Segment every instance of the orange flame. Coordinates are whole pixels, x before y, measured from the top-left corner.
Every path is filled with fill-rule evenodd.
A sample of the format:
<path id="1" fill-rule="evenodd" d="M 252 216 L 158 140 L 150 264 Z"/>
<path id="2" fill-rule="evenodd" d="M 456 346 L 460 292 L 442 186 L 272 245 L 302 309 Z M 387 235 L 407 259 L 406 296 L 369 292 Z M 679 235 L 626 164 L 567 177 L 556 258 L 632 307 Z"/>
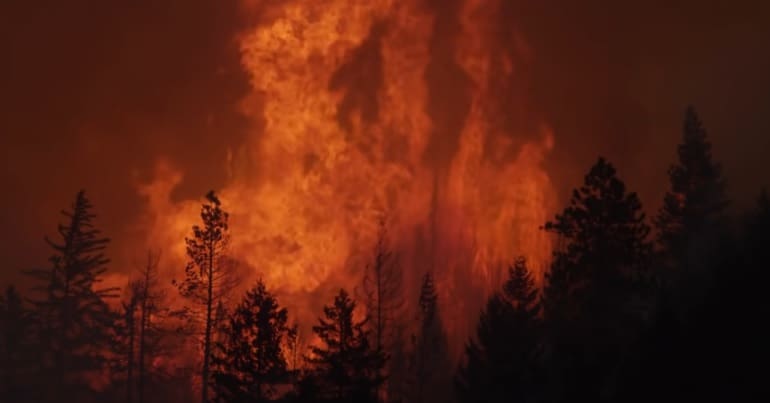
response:
<path id="1" fill-rule="evenodd" d="M 305 324 L 311 324 L 338 287 L 356 288 L 375 242 L 379 217 L 387 217 L 389 240 L 404 270 L 407 301 L 415 301 L 421 275 L 431 269 L 437 278 L 445 321 L 455 335 L 463 338 L 486 294 L 499 284 L 514 256 L 524 254 L 538 271 L 550 255 L 550 241 L 538 228 L 549 216 L 555 193 L 541 162 L 554 143 L 552 132 L 542 123 L 526 133 L 515 132 L 501 120 L 521 114 L 525 100 L 513 90 L 513 101 L 500 103 L 500 83 L 518 83 L 517 68 L 532 55 L 516 32 L 496 32 L 492 23 L 503 1 L 447 0 L 447 12 L 429 1 L 365 0 L 304 0 L 258 4 L 246 1 L 246 10 L 259 11 L 258 22 L 240 37 L 243 68 L 250 73 L 251 93 L 242 101 L 243 112 L 255 122 L 252 137 L 226 161 L 231 177 L 220 193 L 225 209 L 231 212 L 232 252 L 252 281 L 260 275 Z M 184 261 L 183 239 L 198 220 L 199 201 L 170 202 L 170 193 L 184 176 L 165 163 L 159 163 L 154 182 L 140 188 L 147 201 L 148 241 L 153 245 L 165 245 L 175 263 Z M 501 46 L 500 35 L 511 45 Z"/>

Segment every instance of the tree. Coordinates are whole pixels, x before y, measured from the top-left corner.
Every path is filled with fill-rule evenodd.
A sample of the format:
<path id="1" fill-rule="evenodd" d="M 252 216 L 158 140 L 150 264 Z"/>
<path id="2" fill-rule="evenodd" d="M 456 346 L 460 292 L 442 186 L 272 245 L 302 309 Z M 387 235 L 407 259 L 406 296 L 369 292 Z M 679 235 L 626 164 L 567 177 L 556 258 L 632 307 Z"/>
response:
<path id="1" fill-rule="evenodd" d="M 260 279 L 253 289 L 248 290 L 244 298 L 231 317 L 224 333 L 224 340 L 218 344 L 212 362 L 214 369 L 212 373 L 212 382 L 218 401 L 224 402 L 241 401 L 261 402 L 268 401 L 274 397 L 276 385 L 288 382 L 288 371 L 283 349 L 283 341 L 290 331 L 287 326 L 288 314 L 286 309 L 279 307 L 277 300 L 266 288 Z"/>
<path id="2" fill-rule="evenodd" d="M 299 324 L 295 322 L 287 330 L 285 342 L 287 355 L 287 362 L 290 372 L 295 372 L 299 370 L 301 354 L 299 353 L 304 346 L 303 338 L 300 329 Z"/>
<path id="3" fill-rule="evenodd" d="M 384 221 L 381 221 L 378 237 L 374 252 L 373 262 L 366 267 L 363 284 L 367 311 L 371 321 L 372 329 L 373 345 L 387 361 L 396 341 L 396 317 L 402 308 L 402 277 L 401 268 L 386 244 L 387 233 L 386 233 Z"/>
<path id="4" fill-rule="evenodd" d="M 9 286 L 4 294 L 0 295 L 0 380 L 1 384 L 0 395 L 11 401 L 24 401 L 24 391 L 22 386 L 27 384 L 30 373 L 30 364 L 32 360 L 29 341 L 30 319 L 21 297 L 14 286 Z"/>
<path id="5" fill-rule="evenodd" d="M 354 319 L 356 304 L 342 288 L 332 304 L 324 307 L 324 318 L 319 318 L 319 324 L 312 329 L 325 345 L 311 347 L 312 356 L 307 360 L 316 367 L 312 379 L 322 399 L 338 402 L 376 402 L 378 388 L 384 380 L 381 371 L 385 360 L 380 350 L 371 346 L 369 333 L 366 328 L 368 318 L 358 321 Z"/>
<path id="6" fill-rule="evenodd" d="M 138 283 L 138 304 L 139 316 L 137 370 L 137 393 L 139 403 L 143 403 L 145 399 L 145 388 L 148 380 L 147 361 L 148 356 L 158 356 L 163 352 L 162 343 L 166 330 L 162 328 L 162 318 L 167 311 L 164 307 L 166 294 L 160 287 L 158 278 L 159 272 L 160 252 L 148 251 L 147 260 L 140 272 L 140 279 Z"/>
<path id="7" fill-rule="evenodd" d="M 663 204 L 654 220 L 657 230 L 657 244 L 665 260 L 665 267 L 670 270 L 674 266 L 687 266 L 699 251 L 691 250 L 698 247 L 698 239 L 715 225 L 728 203 L 725 193 L 726 184 L 721 174 L 721 166 L 713 160 L 711 150 L 712 146 L 707 137 L 707 133 L 693 107 L 688 107 L 685 114 L 682 142 L 678 146 L 677 151 L 678 161 L 669 168 L 670 188 L 664 197 Z"/>
<path id="8" fill-rule="evenodd" d="M 647 298 L 648 270 L 652 248 L 647 239 L 650 229 L 646 223 L 641 204 L 636 194 L 627 192 L 624 183 L 616 177 L 615 167 L 600 157 L 586 176 L 583 186 L 573 191 L 569 206 L 551 222 L 546 223 L 545 229 L 557 235 L 563 244 L 562 248 L 555 250 L 544 293 L 544 309 L 548 324 L 554 364 L 563 378 L 564 393 L 575 398 L 596 399 L 610 389 L 622 347 L 633 335 L 640 323 L 644 306 L 639 304 Z"/>
<path id="9" fill-rule="evenodd" d="M 413 347 L 409 385 L 409 401 L 414 402 L 431 401 L 436 402 L 449 401 L 448 393 L 451 389 L 451 371 L 452 365 L 449 355 L 448 343 L 441 320 L 436 289 L 432 274 L 428 271 L 423 277 L 418 303 L 418 333 L 413 339 Z"/>
<path id="10" fill-rule="evenodd" d="M 93 224 L 95 216 L 91 211 L 93 207 L 83 191 L 79 191 L 70 211 L 61 212 L 69 222 L 59 225 L 58 233 L 62 239 L 58 242 L 45 238 L 54 253 L 49 260 L 52 266 L 48 269 L 25 271 L 37 285 L 32 289 L 42 295 L 33 301 L 37 340 L 41 357 L 39 361 L 42 368 L 41 381 L 46 382 L 46 391 L 56 398 L 60 397 L 65 386 L 76 384 L 85 385 L 89 373 L 102 370 L 106 360 L 103 353 L 109 346 L 115 315 L 109 308 L 106 299 L 116 297 L 117 288 L 97 288 L 110 260 L 103 253 L 110 239 L 103 237 Z"/>
<path id="11" fill-rule="evenodd" d="M 541 371 L 542 342 L 541 335 L 540 304 L 538 300 L 538 292 L 524 258 L 519 258 L 509 270 L 509 277 L 503 287 L 502 293 L 496 293 L 488 301 L 485 309 L 480 316 L 476 337 L 467 344 L 465 361 L 458 371 L 456 385 L 460 402 L 512 402 L 533 401 L 538 396 Z"/>
<path id="12" fill-rule="evenodd" d="M 134 371 L 136 364 L 136 339 L 137 332 L 136 315 L 140 297 L 141 285 L 136 282 L 130 282 L 128 286 L 129 295 L 126 301 L 122 302 L 122 310 L 120 313 L 120 321 L 116 323 L 115 329 L 116 333 L 115 342 L 111 352 L 116 353 L 115 365 L 113 371 L 119 374 L 125 374 L 126 397 L 126 401 L 130 403 L 133 401 L 133 395 L 135 388 L 135 380 Z"/>
<path id="13" fill-rule="evenodd" d="M 215 318 L 214 311 L 223 298 L 233 287 L 233 274 L 227 254 L 227 250 L 229 243 L 229 229 L 228 224 L 229 214 L 221 209 L 221 202 L 212 190 L 206 196 L 207 203 L 203 204 L 201 211 L 202 226 L 196 225 L 192 226 L 193 238 L 185 238 L 187 254 L 190 260 L 185 269 L 185 279 L 178 285 L 181 295 L 201 305 L 204 310 L 204 325 L 203 362 L 201 372 L 201 402 L 206 403 L 208 399 L 208 395 L 212 333 Z"/>

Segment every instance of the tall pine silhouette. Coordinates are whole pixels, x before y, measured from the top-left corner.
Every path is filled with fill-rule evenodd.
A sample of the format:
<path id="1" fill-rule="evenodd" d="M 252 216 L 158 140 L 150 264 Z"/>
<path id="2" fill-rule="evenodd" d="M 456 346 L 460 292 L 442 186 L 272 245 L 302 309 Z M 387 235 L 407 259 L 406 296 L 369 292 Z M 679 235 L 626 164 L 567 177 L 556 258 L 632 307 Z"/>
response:
<path id="1" fill-rule="evenodd" d="M 104 251 L 109 241 L 94 226 L 95 215 L 91 212 L 93 207 L 83 190 L 77 195 L 70 211 L 62 212 L 67 222 L 58 226 L 60 240 L 45 239 L 53 251 L 48 269 L 31 270 L 26 272 L 36 284 L 33 289 L 39 296 L 33 299 L 37 338 L 41 355 L 39 362 L 42 368 L 41 377 L 51 398 L 60 398 L 71 387 L 81 385 L 75 390 L 82 390 L 90 375 L 103 369 L 105 362 L 104 352 L 111 340 L 111 330 L 115 317 L 105 300 L 116 296 L 117 288 L 99 288 L 100 283 L 109 263 Z"/>
<path id="2" fill-rule="evenodd" d="M 645 221 L 641 203 L 636 194 L 627 192 L 624 183 L 616 177 L 615 167 L 600 157 L 585 177 L 583 186 L 573 191 L 569 206 L 556 216 L 555 221 L 546 223 L 545 229 L 559 236 L 562 247 L 555 251 L 545 290 L 544 307 L 549 330 L 552 363 L 557 381 L 563 389 L 552 391 L 573 399 L 603 400 L 611 394 L 618 363 L 625 343 L 629 342 L 640 325 L 642 306 L 640 302 L 646 293 L 645 281 L 652 248 L 647 239 L 650 230 Z"/>
<path id="3" fill-rule="evenodd" d="M 203 204 L 201 211 L 202 226 L 196 225 L 192 227 L 193 237 L 185 239 L 189 261 L 185 269 L 185 279 L 178 285 L 181 295 L 189 299 L 203 307 L 204 334 L 201 376 L 201 402 L 206 403 L 208 399 L 209 380 L 212 339 L 212 332 L 214 331 L 215 311 L 222 299 L 233 287 L 233 272 L 227 254 L 229 242 L 229 228 L 228 224 L 229 214 L 222 209 L 220 201 L 212 190 L 206 196 L 207 202 Z"/>
<path id="4" fill-rule="evenodd" d="M 168 353 L 168 349 L 163 346 L 164 339 L 170 332 L 163 327 L 163 319 L 168 318 L 168 310 L 166 306 L 166 292 L 160 288 L 159 275 L 160 252 L 148 251 L 146 263 L 140 270 L 140 277 L 138 281 L 138 320 L 137 373 L 137 401 L 141 403 L 145 402 L 145 394 L 148 383 L 160 383 L 159 374 L 148 365 L 151 358 Z"/>
<path id="5" fill-rule="evenodd" d="M 10 402 L 24 401 L 27 396 L 24 388 L 28 386 L 29 378 L 32 374 L 31 364 L 33 363 L 32 348 L 30 341 L 30 320 L 29 313 L 23 302 L 22 298 L 13 286 L 9 286 L 4 294 L 0 294 L 0 397 Z"/>
<path id="6" fill-rule="evenodd" d="M 366 328 L 367 319 L 355 320 L 356 304 L 345 290 L 341 289 L 332 304 L 324 307 L 324 317 L 319 319 L 319 324 L 312 328 L 324 345 L 312 347 L 312 355 L 308 360 L 315 368 L 312 381 L 320 399 L 324 401 L 365 403 L 378 401 L 377 390 L 384 380 L 381 374 L 384 358 L 379 350 L 370 344 L 370 334 Z"/>
<path id="7" fill-rule="evenodd" d="M 398 334 L 402 324 L 398 321 L 402 308 L 402 279 L 401 266 L 387 245 L 387 234 L 384 220 L 380 220 L 379 232 L 373 255 L 372 262 L 366 266 L 362 287 L 366 309 L 370 318 L 372 344 L 382 355 L 386 359 L 386 363 L 390 366 L 389 370 L 393 370 L 390 357 L 396 346 Z M 392 389 L 396 385 L 391 385 L 391 379 L 387 379 L 388 389 Z M 394 380 L 399 381 L 397 376 Z"/>
<path id="8" fill-rule="evenodd" d="M 712 147 L 704 127 L 694 108 L 690 106 L 686 109 L 681 143 L 677 146 L 677 161 L 668 170 L 670 187 L 664 197 L 663 204 L 654 220 L 657 230 L 657 243 L 661 254 L 665 278 L 671 281 L 692 281 L 682 277 L 694 267 L 701 267 L 709 260 L 707 251 L 712 248 L 715 227 L 728 203 L 725 191 L 726 183 L 722 176 L 720 164 L 714 161 L 711 151 Z M 684 271 L 675 275 L 671 270 Z"/>
<path id="9" fill-rule="evenodd" d="M 414 337 L 411 357 L 408 401 L 413 402 L 430 401 L 439 403 L 450 401 L 451 395 L 452 364 L 449 355 L 449 348 L 447 338 L 441 320 L 435 283 L 432 275 L 429 271 L 423 277 L 418 303 L 418 324 L 417 333 Z"/>
<path id="10" fill-rule="evenodd" d="M 480 317 L 475 340 L 471 340 L 467 345 L 465 359 L 457 374 L 456 385 L 459 401 L 463 403 L 474 402 L 524 402 L 533 401 L 538 396 L 541 378 L 541 361 L 542 349 L 540 307 L 537 288 L 523 258 L 519 258 L 509 270 L 509 277 L 503 287 L 502 293 L 496 293 L 489 299 L 485 308 Z"/>
<path id="11" fill-rule="evenodd" d="M 266 288 L 260 279 L 253 289 L 249 290 L 230 318 L 225 328 L 222 341 L 217 344 L 212 362 L 213 366 L 212 381 L 217 401 L 224 402 L 260 402 L 269 401 L 274 398 L 277 385 L 288 383 L 288 371 L 283 348 L 285 338 L 290 330 L 287 326 L 288 314 L 286 309 L 279 306 L 277 300 Z"/>

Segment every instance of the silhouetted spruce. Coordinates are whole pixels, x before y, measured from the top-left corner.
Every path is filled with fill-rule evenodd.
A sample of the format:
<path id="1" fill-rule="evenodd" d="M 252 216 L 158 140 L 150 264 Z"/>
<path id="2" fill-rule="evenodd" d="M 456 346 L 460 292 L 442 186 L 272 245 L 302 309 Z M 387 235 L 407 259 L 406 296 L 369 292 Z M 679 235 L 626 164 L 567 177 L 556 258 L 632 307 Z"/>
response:
<path id="1" fill-rule="evenodd" d="M 387 245 L 387 236 L 384 219 L 380 224 L 378 236 L 373 255 L 372 261 L 365 269 L 362 287 L 366 309 L 370 319 L 369 324 L 371 328 L 371 343 L 386 361 L 385 365 L 389 365 L 390 353 L 394 347 L 398 324 L 397 317 L 402 309 L 402 277 L 401 268 Z"/>
<path id="2" fill-rule="evenodd" d="M 171 331 L 165 327 L 164 320 L 168 318 L 168 309 L 166 305 L 166 296 L 165 291 L 161 289 L 159 281 L 159 274 L 160 252 L 149 251 L 147 257 L 147 261 L 140 271 L 138 282 L 138 331 L 137 372 L 137 401 L 141 403 L 145 402 L 145 394 L 148 384 L 158 385 L 164 381 L 164 374 L 154 370 L 150 364 L 152 358 L 170 355 L 170 349 L 165 344 L 166 339 L 170 335 Z"/>
<path id="3" fill-rule="evenodd" d="M 207 203 L 203 204 L 201 211 L 201 218 L 203 226 L 196 225 L 192 226 L 193 238 L 185 238 L 187 254 L 190 260 L 185 269 L 185 279 L 178 285 L 181 295 L 189 299 L 203 307 L 204 331 L 203 362 L 201 372 L 202 385 L 201 392 L 201 402 L 207 403 L 208 396 L 212 335 L 214 329 L 216 309 L 223 296 L 229 292 L 232 287 L 232 272 L 227 254 L 227 250 L 229 243 L 229 229 L 228 224 L 229 214 L 221 208 L 221 203 L 213 191 L 206 195 Z"/>
<path id="4" fill-rule="evenodd" d="M 418 331 L 413 340 L 413 350 L 411 356 L 408 402 L 428 401 L 437 402 L 445 402 L 450 401 L 452 388 L 452 365 L 449 355 L 449 348 L 447 338 L 442 324 L 435 285 L 432 274 L 428 272 L 423 277 L 418 303 Z"/>
<path id="5" fill-rule="evenodd" d="M 650 262 L 651 246 L 647 239 L 650 229 L 646 223 L 641 204 L 636 194 L 627 192 L 624 183 L 617 178 L 614 166 L 600 158 L 585 177 L 583 186 L 573 191 L 569 206 L 557 215 L 554 222 L 548 222 L 544 228 L 558 236 L 563 247 L 555 250 L 544 293 L 544 306 L 549 332 L 549 360 L 555 381 L 561 389 L 551 388 L 552 392 L 564 398 L 598 400 L 611 395 L 617 366 L 624 348 L 641 326 L 642 311 L 645 307 L 640 303 L 647 294 L 645 276 Z"/>
<path id="6" fill-rule="evenodd" d="M 534 401 L 538 395 L 542 376 L 541 369 L 542 340 L 541 335 L 540 304 L 538 298 L 538 292 L 524 259 L 520 257 L 509 271 L 509 277 L 503 287 L 503 292 L 494 294 L 488 301 L 486 307 L 480 316 L 476 337 L 467 344 L 465 357 L 456 377 L 456 387 L 459 402 L 523 402 Z"/>
<path id="7" fill-rule="evenodd" d="M 384 360 L 381 352 L 370 344 L 370 334 L 366 329 L 367 319 L 355 320 L 355 312 L 356 304 L 342 288 L 332 304 L 324 307 L 324 317 L 319 319 L 319 324 L 313 327 L 314 331 L 323 342 L 323 346 L 311 347 L 312 355 L 307 361 L 315 367 L 311 378 L 306 380 L 304 390 L 316 390 L 320 401 L 349 402 L 378 402 L 377 390 L 384 380 L 381 374 Z"/>
<path id="8" fill-rule="evenodd" d="M 254 287 L 248 291 L 242 301 L 230 317 L 223 333 L 223 340 L 217 343 L 212 361 L 212 387 L 218 402 L 260 402 L 271 401 L 275 396 L 277 385 L 285 385 L 289 383 L 289 375 L 283 349 L 284 338 L 290 330 L 287 326 L 288 315 L 286 308 L 280 308 L 276 299 L 266 288 L 260 279 Z"/>
<path id="9" fill-rule="evenodd" d="M 363 291 L 365 295 L 366 308 L 370 316 L 374 346 L 384 352 L 388 350 L 393 337 L 393 331 L 392 326 L 396 315 L 401 307 L 401 269 L 390 250 L 388 250 L 384 222 L 381 222 L 377 242 L 374 250 L 372 262 L 366 268 L 363 281 Z"/>
<path id="10" fill-rule="evenodd" d="M 31 365 L 34 361 L 32 354 L 30 339 L 30 317 L 21 297 L 13 286 L 9 286 L 0 296 L 0 397 L 10 402 L 19 402 L 29 399 L 25 389 L 29 386 L 29 377 L 33 375 Z"/>
<path id="11" fill-rule="evenodd" d="M 124 401 L 129 403 L 133 402 L 134 394 L 136 387 L 136 355 L 138 315 L 137 314 L 140 295 L 140 285 L 136 282 L 129 282 L 125 300 L 121 302 L 121 309 L 118 313 L 119 317 L 114 326 L 114 332 L 112 344 L 110 349 L 111 359 L 111 379 L 113 386 L 123 385 L 125 390 Z"/>
<path id="12" fill-rule="evenodd" d="M 668 271 L 675 270 L 687 270 L 687 265 L 699 265 L 706 260 L 698 258 L 709 246 L 708 237 L 728 204 L 725 192 L 726 183 L 722 177 L 720 165 L 713 160 L 710 143 L 707 134 L 694 108 L 687 107 L 683 128 L 682 141 L 677 148 L 677 161 L 668 170 L 670 186 L 663 200 L 663 204 L 654 220 L 657 228 L 657 243 L 662 254 L 664 269 Z"/>
<path id="13" fill-rule="evenodd" d="M 94 215 L 91 211 L 93 207 L 83 191 L 79 191 L 70 211 L 63 211 L 67 223 L 59 225 L 58 233 L 61 238 L 57 241 L 45 239 L 53 251 L 48 269 L 25 271 L 36 284 L 33 289 L 39 296 L 32 300 L 40 358 L 38 362 L 42 371 L 39 378 L 46 386 L 44 393 L 52 399 L 59 399 L 63 394 L 70 393 L 73 399 L 77 398 L 76 391 L 83 391 L 89 375 L 104 369 L 106 362 L 104 354 L 110 343 L 112 326 L 116 318 L 104 299 L 116 297 L 117 288 L 98 288 L 109 262 L 103 253 L 108 241 L 93 225 Z"/>

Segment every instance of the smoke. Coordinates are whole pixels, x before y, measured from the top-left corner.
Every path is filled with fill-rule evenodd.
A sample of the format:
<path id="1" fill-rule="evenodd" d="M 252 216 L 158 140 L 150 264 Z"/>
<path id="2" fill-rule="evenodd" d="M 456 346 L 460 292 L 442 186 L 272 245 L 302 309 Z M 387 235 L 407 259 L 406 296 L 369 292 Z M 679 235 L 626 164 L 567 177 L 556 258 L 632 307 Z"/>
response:
<path id="1" fill-rule="evenodd" d="M 248 90 L 248 79 L 241 66 L 236 34 L 242 26 L 237 1 L 135 0 L 130 6 L 112 2 L 77 0 L 64 2 L 49 0 L 32 2 L 12 0 L 4 1 L 0 15 L 0 48 L 5 56 L 0 68 L 0 155 L 3 161 L 0 173 L 5 192 L 0 220 L 15 233 L 4 238 L 0 252 L 6 265 L 2 279 L 17 280 L 16 270 L 45 264 L 48 251 L 42 239 L 44 234 L 54 235 L 59 211 L 70 204 L 79 188 L 85 188 L 95 203 L 100 227 L 115 241 L 110 251 L 116 271 L 131 271 L 133 258 L 143 256 L 141 249 L 120 257 L 126 243 L 133 241 L 125 231 L 142 212 L 142 198 L 135 192 L 134 182 L 150 180 L 157 157 L 163 155 L 186 172 L 185 180 L 174 190 L 175 199 L 195 197 L 223 184 L 227 176 L 224 161 L 228 149 L 243 142 L 246 129 L 252 124 L 238 111 L 238 104 Z"/>

